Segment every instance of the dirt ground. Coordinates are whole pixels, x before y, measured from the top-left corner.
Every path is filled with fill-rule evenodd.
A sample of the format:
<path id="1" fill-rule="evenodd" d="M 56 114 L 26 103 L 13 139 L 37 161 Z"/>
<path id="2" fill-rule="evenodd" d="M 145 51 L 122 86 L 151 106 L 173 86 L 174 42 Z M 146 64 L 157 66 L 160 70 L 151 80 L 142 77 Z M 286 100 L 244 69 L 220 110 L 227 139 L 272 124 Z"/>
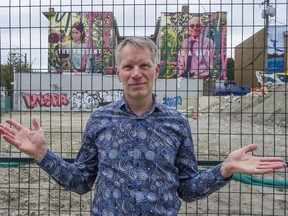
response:
<path id="1" fill-rule="evenodd" d="M 223 160 L 230 152 L 250 143 L 258 143 L 258 148 L 253 154 L 263 156 L 279 156 L 288 160 L 287 154 L 288 150 L 287 115 L 288 103 L 287 86 L 263 97 L 252 95 L 234 99 L 225 97 L 220 102 L 200 112 L 198 119 L 189 118 L 196 152 L 197 160 Z M 90 203 L 93 197 L 93 192 L 80 196 L 61 188 L 33 163 L 24 165 L 16 166 L 1 164 L 0 169 L 0 216 L 28 215 L 90 215 Z M 189 204 L 184 202 L 179 215 L 288 215 L 288 194 L 286 189 L 271 187 L 262 187 L 233 180 L 229 184 L 207 198 Z M 90 114 L 86 112 L 67 112 L 63 113 L 57 112 L 14 112 L 1 114 L 1 122 L 8 118 L 13 118 L 30 128 L 31 117 L 39 117 L 47 139 L 47 144 L 54 151 L 64 158 L 74 157 L 79 148 L 82 135 L 86 122 Z M 26 157 L 26 155 L 20 154 L 16 149 L 11 147 L 1 139 L 0 146 L 0 157 Z M 274 179 L 275 184 L 287 180 L 287 169 L 283 169 L 272 174 L 263 176 L 263 180 Z M 261 181 L 262 176 L 253 176 Z"/>

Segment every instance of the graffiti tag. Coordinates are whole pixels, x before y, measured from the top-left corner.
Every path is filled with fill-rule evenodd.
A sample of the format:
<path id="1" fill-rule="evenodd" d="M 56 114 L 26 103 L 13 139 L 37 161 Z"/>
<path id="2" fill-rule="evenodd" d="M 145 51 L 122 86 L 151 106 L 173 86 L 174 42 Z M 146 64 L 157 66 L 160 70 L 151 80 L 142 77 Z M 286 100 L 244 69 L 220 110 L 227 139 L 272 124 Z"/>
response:
<path id="1" fill-rule="evenodd" d="M 70 98 L 71 100 L 71 109 L 77 108 L 80 109 L 87 108 L 85 109 L 97 108 L 100 106 L 102 106 L 110 103 L 121 98 L 123 94 L 123 91 L 113 91 L 97 92 L 94 94 L 87 92 L 89 91 L 85 91 L 83 92 L 79 92 L 73 93 L 72 97 Z"/>
<path id="2" fill-rule="evenodd" d="M 83 108 L 90 109 L 96 107 L 96 108 L 99 106 L 100 102 L 99 94 L 98 92 L 95 94 L 89 94 L 88 91 L 84 91 L 86 92 L 79 92 L 73 93 L 72 97 L 71 98 L 71 109 L 77 108 L 79 109 Z"/>
<path id="3" fill-rule="evenodd" d="M 170 107 L 177 107 L 175 106 L 180 105 L 181 107 L 182 103 L 182 97 L 180 96 L 170 97 L 166 97 L 166 96 L 161 100 L 163 100 L 163 104 L 164 104 Z"/>
<path id="4" fill-rule="evenodd" d="M 32 94 L 24 93 L 22 96 L 23 99 L 27 108 L 32 109 L 38 106 L 38 105 L 41 107 L 52 107 L 50 106 L 56 107 L 67 106 L 70 102 L 68 98 L 66 93 L 54 93 L 36 94 Z"/>

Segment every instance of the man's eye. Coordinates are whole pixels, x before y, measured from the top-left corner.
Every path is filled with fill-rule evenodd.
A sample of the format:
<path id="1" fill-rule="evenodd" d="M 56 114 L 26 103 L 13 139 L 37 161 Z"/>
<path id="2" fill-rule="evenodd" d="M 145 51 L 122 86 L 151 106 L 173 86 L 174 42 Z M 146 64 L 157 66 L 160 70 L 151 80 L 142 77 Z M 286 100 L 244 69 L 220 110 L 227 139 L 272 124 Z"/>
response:
<path id="1" fill-rule="evenodd" d="M 144 70 L 145 69 L 150 68 L 150 66 L 146 64 L 145 64 L 141 66 Z"/>
<path id="2" fill-rule="evenodd" d="M 122 68 L 125 70 L 128 70 L 132 68 L 132 66 L 130 65 L 126 65 Z"/>

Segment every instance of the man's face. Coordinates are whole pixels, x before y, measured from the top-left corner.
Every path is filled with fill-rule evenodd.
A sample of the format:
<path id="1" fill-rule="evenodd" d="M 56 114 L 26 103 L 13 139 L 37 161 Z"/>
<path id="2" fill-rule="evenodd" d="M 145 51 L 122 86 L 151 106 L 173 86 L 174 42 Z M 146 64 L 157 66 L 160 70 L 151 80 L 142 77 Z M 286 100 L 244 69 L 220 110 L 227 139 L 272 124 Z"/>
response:
<path id="1" fill-rule="evenodd" d="M 201 22 L 199 18 L 192 18 L 189 22 L 189 32 L 190 36 L 194 37 L 192 38 L 197 38 L 199 35 L 202 29 L 202 27 Z"/>
<path id="2" fill-rule="evenodd" d="M 160 65 L 155 66 L 155 65 L 151 58 L 151 53 L 149 49 L 145 47 L 135 47 L 130 45 L 126 45 L 121 51 L 121 55 L 120 64 L 117 68 L 117 75 L 124 88 L 125 99 L 129 101 L 134 100 L 149 99 L 149 97 L 152 97 L 153 85 L 156 78 L 158 77 Z"/>

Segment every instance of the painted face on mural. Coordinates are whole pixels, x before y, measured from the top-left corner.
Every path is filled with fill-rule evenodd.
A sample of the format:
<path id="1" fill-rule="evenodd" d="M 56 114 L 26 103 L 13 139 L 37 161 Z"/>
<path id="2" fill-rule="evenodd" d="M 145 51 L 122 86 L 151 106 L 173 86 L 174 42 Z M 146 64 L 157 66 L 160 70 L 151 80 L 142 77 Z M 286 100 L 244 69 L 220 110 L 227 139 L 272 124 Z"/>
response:
<path id="1" fill-rule="evenodd" d="M 199 17 L 192 17 L 194 18 L 190 19 L 189 24 L 189 35 L 194 39 L 196 39 L 200 34 L 202 29 L 202 25 L 201 21 Z"/>
<path id="2" fill-rule="evenodd" d="M 71 32 L 71 36 L 74 43 L 81 43 L 82 35 L 81 31 L 77 30 L 76 28 L 72 28 Z"/>
<path id="3" fill-rule="evenodd" d="M 123 86 L 126 100 L 135 100 L 151 98 L 152 94 L 153 86 L 155 80 L 159 74 L 159 69 L 160 65 L 156 66 L 152 60 L 151 53 L 149 49 L 145 47 L 135 47 L 130 45 L 126 45 L 121 52 L 121 60 L 120 64 L 117 68 L 117 74 L 119 79 Z"/>

